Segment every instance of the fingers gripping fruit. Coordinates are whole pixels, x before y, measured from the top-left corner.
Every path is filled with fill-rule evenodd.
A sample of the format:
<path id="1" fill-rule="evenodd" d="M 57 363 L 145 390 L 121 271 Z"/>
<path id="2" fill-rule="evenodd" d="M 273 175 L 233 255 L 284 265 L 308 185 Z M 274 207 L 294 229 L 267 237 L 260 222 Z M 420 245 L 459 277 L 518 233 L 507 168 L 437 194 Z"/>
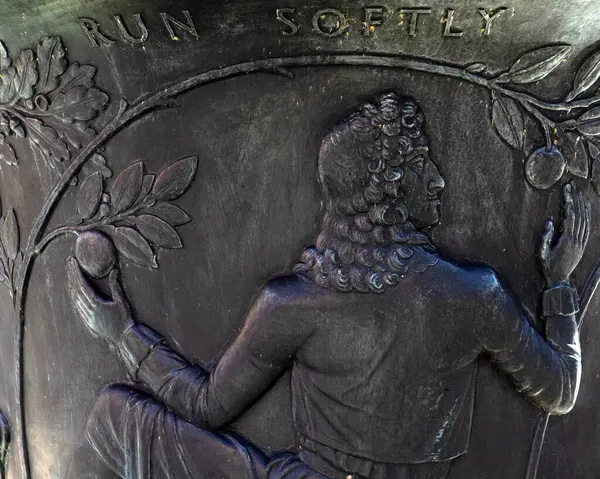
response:
<path id="1" fill-rule="evenodd" d="M 105 276 L 114 268 L 116 261 L 116 254 L 113 242 L 103 233 L 97 230 L 92 230 L 81 233 L 78 237 L 75 244 L 75 256 L 81 268 L 91 277 L 97 279 Z"/>

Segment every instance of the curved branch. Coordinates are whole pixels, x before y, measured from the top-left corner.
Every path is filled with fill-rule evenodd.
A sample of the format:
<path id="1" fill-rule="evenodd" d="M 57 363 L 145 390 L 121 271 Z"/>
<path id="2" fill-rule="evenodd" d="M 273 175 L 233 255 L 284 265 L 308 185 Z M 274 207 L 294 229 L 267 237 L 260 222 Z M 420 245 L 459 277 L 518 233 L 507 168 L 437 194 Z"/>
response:
<path id="1" fill-rule="evenodd" d="M 68 234 L 76 234 L 84 230 L 83 228 L 76 226 L 64 226 L 56 229 L 52 231 L 42 238 L 36 246 L 35 251 L 35 255 L 41 254 L 48 245 L 55 239 L 61 236 Z"/>
<path id="2" fill-rule="evenodd" d="M 17 378 L 18 390 L 16 405 L 19 410 L 18 422 L 21 445 L 21 464 L 26 479 L 30 477 L 30 469 L 25 422 L 23 362 L 25 313 L 25 300 L 27 293 L 28 281 L 36 254 L 36 243 L 49 219 L 52 210 L 70 183 L 73 177 L 96 149 L 122 127 L 121 119 L 128 106 L 126 100 L 121 100 L 118 112 L 98 136 L 93 139 L 88 145 L 84 147 L 65 171 L 44 202 L 42 208 L 33 225 L 25 247 L 23 259 L 19 267 L 17 278 L 15 303 L 16 313 L 18 320 L 17 332 L 15 340 L 15 373 Z"/>
<path id="3" fill-rule="evenodd" d="M 522 103 L 524 109 L 534 117 L 538 120 L 543 129 L 546 141 L 546 147 L 549 148 L 553 145 L 554 141 L 554 132 L 557 127 L 556 123 L 549 119 L 539 111 L 537 110 L 528 103 Z"/>
<path id="4" fill-rule="evenodd" d="M 600 104 L 600 96 L 595 96 L 568 103 L 561 102 L 557 103 L 550 103 L 533 96 L 526 93 L 520 92 L 503 87 L 499 84 L 492 80 L 490 80 L 488 88 L 497 91 L 522 103 L 526 103 L 544 110 L 553 111 L 565 112 L 569 113 L 574 110 L 579 110 L 588 108 Z"/>
<path id="5" fill-rule="evenodd" d="M 569 112 L 576 110 L 586 109 L 593 106 L 600 104 L 600 96 L 595 96 L 567 103 L 563 102 L 557 103 L 550 103 L 539 99 L 529 95 L 525 95 L 528 97 L 528 102 L 537 107 L 545 110 L 556 111 Z"/>
<path id="6" fill-rule="evenodd" d="M 26 295 L 26 288 L 33 258 L 35 257 L 36 242 L 38 241 L 49 218 L 52 210 L 70 183 L 72 179 L 83 165 L 101 144 L 102 144 L 108 139 L 126 123 L 122 121 L 123 117 L 128 105 L 125 100 L 121 100 L 118 112 L 108 125 L 86 146 L 82 149 L 62 175 L 43 203 L 41 210 L 35 220 L 28 238 L 26 246 L 24 250 L 24 258 L 19 271 L 17 289 L 17 312 L 19 316 L 19 320 L 23 322 L 24 299 Z"/>
<path id="7" fill-rule="evenodd" d="M 46 235 L 36 244 L 35 253 L 37 255 L 41 254 L 46 247 L 55 239 L 66 234 L 77 234 L 89 230 L 94 229 L 124 221 L 125 221 L 132 215 L 140 210 L 149 206 L 155 201 L 152 197 L 147 200 L 134 205 L 128 209 L 116 215 L 92 222 L 75 226 L 63 226 L 55 229 Z"/>

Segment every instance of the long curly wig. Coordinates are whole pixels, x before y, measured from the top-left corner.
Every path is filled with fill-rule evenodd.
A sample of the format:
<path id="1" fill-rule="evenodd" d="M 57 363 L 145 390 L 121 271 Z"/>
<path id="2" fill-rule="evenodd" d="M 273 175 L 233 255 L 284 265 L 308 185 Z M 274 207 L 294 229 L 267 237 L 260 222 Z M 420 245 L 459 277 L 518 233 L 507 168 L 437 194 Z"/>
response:
<path id="1" fill-rule="evenodd" d="M 423 270 L 437 262 L 434 248 L 428 236 L 414 227 L 409 220 L 409 212 L 403 201 L 401 182 L 404 172 L 403 167 L 409 157 L 428 149 L 428 143 L 422 128 L 424 119 L 415 100 L 392 93 L 380 95 L 374 102 L 366 103 L 357 111 L 335 126 L 322 142 L 318 160 L 319 179 L 324 197 L 325 213 L 321 231 L 315 244 L 304 251 L 295 272 L 308 277 L 323 287 L 345 292 L 353 291 L 382 293 L 411 273 Z"/>

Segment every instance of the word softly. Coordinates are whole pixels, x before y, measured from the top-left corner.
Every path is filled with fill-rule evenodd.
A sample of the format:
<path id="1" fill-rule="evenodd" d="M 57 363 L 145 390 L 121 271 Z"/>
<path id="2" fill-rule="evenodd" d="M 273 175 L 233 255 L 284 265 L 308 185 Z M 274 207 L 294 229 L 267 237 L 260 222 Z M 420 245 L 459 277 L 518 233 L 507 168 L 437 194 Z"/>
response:
<path id="1" fill-rule="evenodd" d="M 391 10 L 384 7 L 365 7 L 362 11 L 362 35 L 368 37 L 374 34 L 376 27 L 382 26 L 390 14 L 398 13 L 399 19 L 399 25 L 406 25 L 408 36 L 416 36 L 421 19 L 432 14 L 432 9 L 428 7 L 402 7 L 396 10 Z M 323 37 L 330 38 L 337 37 L 347 32 L 350 26 L 351 18 L 339 10 L 332 8 L 324 8 L 315 12 L 311 20 L 313 33 Z M 278 8 L 276 12 L 276 19 L 284 26 L 281 32 L 283 36 L 295 36 L 301 31 L 298 12 L 292 8 Z M 441 21 L 443 25 L 442 36 L 447 37 L 460 37 L 464 35 L 464 31 L 460 30 L 455 24 L 455 9 L 447 8 L 442 15 Z M 506 11 L 508 7 L 500 7 L 492 9 L 480 8 L 476 10 L 482 18 L 482 27 L 480 31 L 483 35 L 490 35 L 492 24 L 502 13 Z"/>

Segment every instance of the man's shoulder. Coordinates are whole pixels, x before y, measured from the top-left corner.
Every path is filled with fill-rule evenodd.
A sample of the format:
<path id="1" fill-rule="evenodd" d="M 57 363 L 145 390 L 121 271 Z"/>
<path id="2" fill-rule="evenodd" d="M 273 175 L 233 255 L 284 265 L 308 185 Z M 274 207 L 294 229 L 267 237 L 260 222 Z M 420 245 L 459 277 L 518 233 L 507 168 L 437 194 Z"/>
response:
<path id="1" fill-rule="evenodd" d="M 260 322 L 266 322 L 269 328 L 283 328 L 287 331 L 307 331 L 314 327 L 314 323 L 311 319 L 317 317 L 314 313 L 315 308 L 324 309 L 330 300 L 331 292 L 311 282 L 305 280 L 297 275 L 289 275 L 272 278 L 268 281 L 259 292 L 253 304 L 252 311 L 259 314 L 252 315 L 261 318 Z"/>
<path id="2" fill-rule="evenodd" d="M 288 274 L 290 275 L 278 276 L 271 279 L 265 284 L 260 293 L 260 297 L 265 301 L 274 306 L 298 305 L 309 300 L 322 300 L 331 293 L 329 290 L 320 287 L 313 282 L 295 274 Z"/>
<path id="3" fill-rule="evenodd" d="M 446 285 L 452 288 L 463 289 L 475 294 L 479 294 L 492 293 L 502 289 L 502 285 L 498 274 L 491 266 L 481 263 L 459 262 L 450 260 L 446 258 L 440 258 L 439 262 L 431 272 L 433 276 L 431 281 L 437 281 Z"/>

